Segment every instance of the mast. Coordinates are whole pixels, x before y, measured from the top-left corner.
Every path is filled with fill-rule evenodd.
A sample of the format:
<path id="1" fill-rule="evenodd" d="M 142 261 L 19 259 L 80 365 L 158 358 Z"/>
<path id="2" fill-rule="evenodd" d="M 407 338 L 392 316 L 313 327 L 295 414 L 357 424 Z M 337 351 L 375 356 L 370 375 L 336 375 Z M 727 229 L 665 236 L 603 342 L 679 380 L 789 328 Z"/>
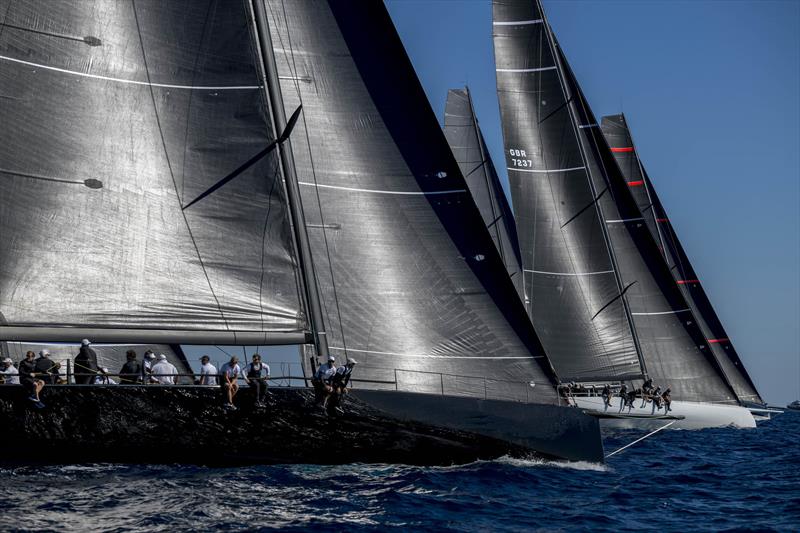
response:
<path id="1" fill-rule="evenodd" d="M 327 358 L 329 351 L 319 293 L 303 209 L 290 138 L 287 138 L 278 148 L 280 154 L 281 166 L 284 176 L 292 226 L 297 244 L 298 261 L 309 306 L 312 330 L 318 357 Z M 287 123 L 272 42 L 263 1 L 259 0 L 251 0 L 256 32 L 255 36 L 263 64 L 265 78 L 264 88 L 272 113 L 276 139 L 280 137 L 287 127 Z"/>
<path id="2" fill-rule="evenodd" d="M 616 256 L 608 232 L 601 204 L 593 181 L 590 176 L 588 181 L 592 195 L 596 200 L 595 205 L 600 222 L 600 226 L 618 289 L 620 298 L 622 302 L 626 318 L 630 328 L 634 345 L 643 375 L 647 378 L 647 370 L 638 334 L 625 293 L 626 289 L 622 281 Z M 579 123 L 576 119 L 572 105 L 575 97 L 570 90 L 563 76 L 564 67 L 559 49 L 544 11 L 539 0 L 536 0 L 543 20 L 544 30 L 553 53 L 553 57 L 557 65 L 556 73 L 567 103 L 567 107 L 575 137 L 581 139 L 577 127 Z M 578 145 L 585 167 L 589 168 L 587 156 L 583 145 L 579 140 Z"/>

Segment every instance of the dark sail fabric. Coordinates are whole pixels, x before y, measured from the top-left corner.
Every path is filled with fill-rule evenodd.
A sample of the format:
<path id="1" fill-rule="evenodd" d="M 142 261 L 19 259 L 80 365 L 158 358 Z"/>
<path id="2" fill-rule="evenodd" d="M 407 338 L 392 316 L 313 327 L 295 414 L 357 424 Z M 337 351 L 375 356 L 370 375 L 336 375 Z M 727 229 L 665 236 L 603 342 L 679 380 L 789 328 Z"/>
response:
<path id="1" fill-rule="evenodd" d="M 584 161 L 570 110 L 566 102 L 538 2 L 524 1 L 493 1 L 493 31 L 498 93 L 509 178 L 521 253 L 528 313 L 557 372 L 563 380 L 609 380 L 641 377 L 642 369 L 623 299 L 618 298 L 620 291 L 591 180 Z M 603 312 L 592 318 L 604 306 Z"/>
<path id="2" fill-rule="evenodd" d="M 708 346 L 717 359 L 740 401 L 764 403 L 726 332 L 700 282 L 678 238 L 652 183 L 640 161 L 624 115 L 603 116 L 601 125 L 602 131 L 639 207 L 645 222 L 663 254 L 663 256 L 705 336 Z"/>
<path id="3" fill-rule="evenodd" d="M 467 187 L 382 2 L 316 1 L 291 2 L 267 1 L 269 19 L 287 116 L 302 105 L 302 114 L 290 140 L 303 190 L 303 202 L 324 303 L 330 349 L 342 363 L 345 355 L 358 361 L 354 378 L 358 386 L 521 400 L 554 401 L 554 376 L 479 212 L 470 197 Z"/>
<path id="4" fill-rule="evenodd" d="M 246 2 L 220 0 L 50 1 L 43 0 L 0 0 L 0 279 L 0 326 L 96 328 L 99 337 L 107 327 L 135 342 L 137 330 L 164 331 L 164 342 L 191 342 L 190 338 L 168 333 L 177 330 L 205 331 L 204 341 L 262 342 L 263 333 L 302 333 L 307 324 L 298 293 L 292 239 L 274 152 L 256 158 L 273 140 L 257 71 Z M 223 178 L 236 175 L 227 184 L 186 210 L 181 209 Z"/>
<path id="5" fill-rule="evenodd" d="M 733 393 L 721 377 L 716 362 L 704 345 L 704 340 L 653 241 L 632 198 L 567 62 L 550 31 L 539 2 L 494 1 L 494 28 L 499 90 L 505 89 L 500 98 L 511 175 L 527 176 L 527 182 L 543 181 L 526 196 L 520 193 L 520 203 L 535 214 L 529 224 L 536 224 L 537 207 L 543 203 L 553 211 L 580 197 L 569 217 L 562 215 L 561 230 L 592 216 L 600 231 L 576 233 L 572 240 L 586 246 L 596 242 L 598 232 L 602 238 L 615 293 L 578 319 L 585 325 L 591 325 L 619 304 L 625 312 L 622 323 L 635 328 L 634 349 L 643 370 L 663 386 L 670 386 L 675 398 L 688 401 L 731 402 Z M 557 186 L 565 188 L 562 196 L 555 195 L 553 174 L 561 175 Z M 574 251 L 572 242 L 561 240 L 561 253 Z M 548 154 L 548 149 L 561 156 L 555 159 L 537 158 L 537 154 Z M 537 327 L 549 352 L 546 335 Z M 517 156 L 523 151 L 529 155 L 526 160 Z M 570 159 L 563 157 L 569 149 Z"/>
<path id="6" fill-rule="evenodd" d="M 466 181 L 474 202 L 478 208 L 520 297 L 524 299 L 521 260 L 513 214 L 488 151 L 475 114 L 469 89 L 449 89 L 445 108 L 444 129 L 446 137 Z"/>

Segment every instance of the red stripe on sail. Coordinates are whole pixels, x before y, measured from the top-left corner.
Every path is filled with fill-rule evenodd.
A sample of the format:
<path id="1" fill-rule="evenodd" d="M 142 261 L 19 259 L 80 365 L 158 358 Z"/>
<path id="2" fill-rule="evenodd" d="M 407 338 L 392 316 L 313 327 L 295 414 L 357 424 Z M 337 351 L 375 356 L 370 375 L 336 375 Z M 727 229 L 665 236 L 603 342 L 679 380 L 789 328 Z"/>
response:
<path id="1" fill-rule="evenodd" d="M 708 342 L 713 344 L 714 343 L 718 343 L 727 342 L 730 340 L 727 338 L 722 338 L 720 339 L 707 339 Z"/>
<path id="2" fill-rule="evenodd" d="M 663 223 L 668 222 L 668 219 L 666 218 L 657 218 L 656 221 L 660 223 Z"/>
<path id="3" fill-rule="evenodd" d="M 680 284 L 684 284 L 699 283 L 699 280 L 695 279 L 691 279 L 693 280 L 677 280 L 677 283 Z"/>
<path id="4" fill-rule="evenodd" d="M 619 147 L 613 148 L 612 146 L 611 151 L 614 152 L 633 152 L 633 147 Z"/>
<path id="5" fill-rule="evenodd" d="M 633 187 L 634 186 L 641 186 L 645 183 L 644 182 L 643 180 L 639 180 L 637 181 L 633 181 L 627 182 L 628 185 Z"/>

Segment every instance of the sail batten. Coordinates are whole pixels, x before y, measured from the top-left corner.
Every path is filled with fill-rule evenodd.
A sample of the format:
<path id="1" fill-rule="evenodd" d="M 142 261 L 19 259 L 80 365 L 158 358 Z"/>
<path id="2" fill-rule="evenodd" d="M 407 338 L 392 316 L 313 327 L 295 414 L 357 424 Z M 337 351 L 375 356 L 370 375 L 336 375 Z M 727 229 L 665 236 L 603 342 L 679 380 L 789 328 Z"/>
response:
<path id="1" fill-rule="evenodd" d="M 273 142 L 244 3 L 209 0 L 106 2 L 98 0 L 54 2 L 23 0 L 4 8 L 4 22 L 30 31 L 0 31 L 0 83 L 7 98 L 0 99 L 0 168 L 0 314 L 3 326 L 73 331 L 77 328 L 104 330 L 206 331 L 231 333 L 252 332 L 263 338 L 265 332 L 289 332 L 302 339 L 308 326 L 297 283 L 297 266 L 284 195 L 274 153 L 250 160 Z M 239 171 L 228 183 L 185 211 L 181 208 L 224 178 Z M 56 27 L 65 35 L 92 35 L 91 43 L 54 37 L 47 30 Z"/>

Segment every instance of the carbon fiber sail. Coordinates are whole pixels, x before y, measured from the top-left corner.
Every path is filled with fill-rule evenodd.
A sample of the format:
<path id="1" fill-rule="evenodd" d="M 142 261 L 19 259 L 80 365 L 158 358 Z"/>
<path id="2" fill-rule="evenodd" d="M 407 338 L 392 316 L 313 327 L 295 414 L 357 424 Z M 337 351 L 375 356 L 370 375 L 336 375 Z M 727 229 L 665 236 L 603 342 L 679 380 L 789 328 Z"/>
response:
<path id="1" fill-rule="evenodd" d="M 643 371 L 623 299 L 619 298 L 620 289 L 592 182 L 588 174 L 570 111 L 567 106 L 538 4 L 530 1 L 494 2 L 493 7 L 493 27 L 498 93 L 509 178 L 521 253 L 528 313 L 557 372 L 563 380 L 598 381 L 642 377 Z M 603 313 L 593 317 L 605 305 Z"/>
<path id="2" fill-rule="evenodd" d="M 296 262 L 283 188 L 272 143 L 274 139 L 257 69 L 246 3 L 220 0 L 138 0 L 129 2 L 83 1 L 0 0 L 0 263 L 0 336 L 25 340 L 72 340 L 84 337 L 115 342 L 164 342 L 257 344 L 306 342 L 307 323 L 298 290 Z"/>
<path id="3" fill-rule="evenodd" d="M 474 111 L 469 88 L 448 90 L 444 122 L 445 135 L 466 181 L 473 200 L 477 206 L 520 297 L 524 299 L 521 260 L 513 214 L 488 151 Z"/>
<path id="4" fill-rule="evenodd" d="M 684 297 L 689 304 L 712 352 L 716 358 L 740 401 L 764 403 L 705 292 L 677 236 L 657 193 L 642 164 L 623 114 L 602 117 L 601 129 L 630 188 L 631 192 L 639 207 L 645 222 L 657 243 Z"/>
<path id="5" fill-rule="evenodd" d="M 326 332 L 332 354 L 358 359 L 358 386 L 521 400 L 554 401 L 553 373 L 468 189 L 382 2 L 314 1 L 294 2 L 266 1 L 287 116 L 302 106 L 302 113 L 291 139 L 326 317 Z"/>
<path id="6" fill-rule="evenodd" d="M 580 335 L 618 304 L 625 312 L 614 311 L 611 316 L 632 330 L 633 350 L 640 359 L 641 369 L 662 385 L 671 387 L 676 398 L 688 401 L 732 402 L 732 392 L 722 378 L 718 367 L 658 251 L 582 93 L 546 21 L 539 1 L 494 1 L 494 25 L 498 86 L 510 174 L 516 182 L 515 213 L 525 210 L 532 214 L 527 223 L 533 225 L 527 267 L 523 241 L 523 267 L 533 275 L 534 282 L 544 268 L 536 266 L 537 259 L 546 263 L 559 253 L 569 258 L 565 265 L 575 264 L 574 257 L 587 257 L 579 252 L 599 242 L 594 257 L 601 259 L 592 270 L 558 271 L 579 279 L 591 278 L 615 281 L 613 286 L 585 285 L 583 294 L 574 290 L 572 304 L 586 293 L 593 295 L 591 311 L 575 317 L 575 335 Z M 550 309 L 560 303 L 547 298 L 538 302 L 542 312 L 533 312 L 531 316 L 558 371 L 560 353 L 552 352 L 547 335 L 537 324 L 552 320 Z M 535 241 L 540 209 L 554 214 L 550 226 L 559 228 L 549 250 Z M 604 301 L 596 297 L 602 290 L 615 292 Z M 603 358 L 604 354 L 589 353 L 588 357 Z M 537 308 L 535 291 L 531 309 Z M 521 220 L 517 227 L 522 237 L 523 231 Z M 553 344 L 562 343 L 559 336 Z"/>

